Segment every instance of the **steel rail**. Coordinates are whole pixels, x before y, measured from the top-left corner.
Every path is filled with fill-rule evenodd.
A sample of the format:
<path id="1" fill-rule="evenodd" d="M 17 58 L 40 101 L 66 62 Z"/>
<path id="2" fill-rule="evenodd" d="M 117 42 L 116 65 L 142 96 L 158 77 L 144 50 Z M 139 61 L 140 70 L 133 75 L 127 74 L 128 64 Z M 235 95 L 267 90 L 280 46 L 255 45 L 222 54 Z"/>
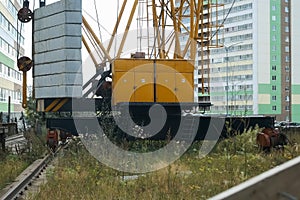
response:
<path id="1" fill-rule="evenodd" d="M 9 200 L 16 199 L 20 196 L 22 195 L 24 190 L 27 190 L 27 188 L 32 182 L 34 178 L 38 177 L 38 176 L 46 167 L 52 160 L 57 153 L 58 153 L 61 148 L 61 145 L 57 150 L 57 151 L 52 154 L 50 154 L 46 155 L 43 159 L 38 160 L 31 165 L 26 169 L 23 171 L 27 171 L 31 172 L 29 173 L 22 178 L 16 183 L 14 183 L 12 187 L 1 197 L 0 198 L 2 200 Z M 34 168 L 31 166 L 36 165 Z"/>
<path id="2" fill-rule="evenodd" d="M 46 157 L 41 160 L 40 161 L 38 165 L 32 171 L 32 173 L 30 173 L 26 176 L 23 178 L 11 188 L 8 191 L 8 192 L 1 197 L 1 200 L 10 200 L 15 199 L 19 196 L 22 195 L 22 191 L 26 190 L 28 185 L 32 182 L 32 179 L 36 177 L 45 167 L 49 162 L 50 160 L 50 155 L 47 155 Z M 30 165 L 27 169 L 31 167 Z"/>

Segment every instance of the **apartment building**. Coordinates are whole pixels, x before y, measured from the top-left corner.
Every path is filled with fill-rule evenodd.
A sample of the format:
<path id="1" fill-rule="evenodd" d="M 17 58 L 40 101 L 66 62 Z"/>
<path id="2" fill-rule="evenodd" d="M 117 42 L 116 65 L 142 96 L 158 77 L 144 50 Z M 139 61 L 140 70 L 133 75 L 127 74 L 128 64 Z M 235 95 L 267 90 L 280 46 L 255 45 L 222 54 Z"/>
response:
<path id="1" fill-rule="evenodd" d="M 21 7 L 23 3 L 23 0 L 0 0 L 0 112 L 4 113 L 8 112 L 8 106 L 9 98 L 10 96 L 11 106 L 10 108 L 11 112 L 18 112 L 22 110 L 21 100 L 22 84 L 22 73 L 18 70 L 17 65 L 17 55 L 19 51 L 19 58 L 24 54 L 24 28 L 18 20 L 17 15 L 18 11 Z M 17 33 L 21 31 L 20 35 Z"/>
<path id="2" fill-rule="evenodd" d="M 220 48 L 210 49 L 210 56 L 209 78 L 210 86 L 210 100 L 214 105 L 211 109 L 211 113 L 219 113 L 231 115 L 266 115 L 275 116 L 277 121 L 300 121 L 300 81 L 297 77 L 300 73 L 300 58 L 297 56 L 298 48 L 296 41 L 300 39 L 300 28 L 295 24 L 300 14 L 295 9 L 300 6 L 300 1 L 296 0 L 219 0 L 219 3 L 224 3 L 224 11 L 218 14 L 225 15 L 224 28 L 217 33 L 224 36 L 223 41 L 218 41 L 224 45 Z M 213 38 L 213 42 L 217 38 Z"/>

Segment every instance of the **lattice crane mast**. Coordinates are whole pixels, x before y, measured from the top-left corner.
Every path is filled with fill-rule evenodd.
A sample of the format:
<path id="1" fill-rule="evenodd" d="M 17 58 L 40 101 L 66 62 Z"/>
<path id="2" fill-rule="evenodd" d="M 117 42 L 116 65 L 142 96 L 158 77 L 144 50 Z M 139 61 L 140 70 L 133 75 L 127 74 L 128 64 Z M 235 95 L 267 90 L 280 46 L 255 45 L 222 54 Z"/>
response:
<path id="1" fill-rule="evenodd" d="M 107 71 L 106 76 L 111 72 L 118 74 L 118 69 L 127 66 L 127 71 L 131 69 L 139 61 L 144 60 L 146 65 L 152 62 L 163 62 L 169 67 L 176 66 L 178 67 L 172 67 L 180 73 L 186 73 L 180 68 L 187 68 L 191 67 L 199 69 L 202 75 L 201 81 L 202 94 L 210 91 L 203 88 L 209 88 L 209 60 L 210 48 L 219 46 L 219 38 L 217 33 L 222 26 L 219 24 L 218 13 L 219 7 L 223 6 L 216 1 L 206 0 L 141 0 L 135 0 L 131 6 L 128 1 L 124 0 L 118 15 L 113 31 L 109 40 L 108 45 L 104 45 L 94 32 L 92 28 L 83 16 L 83 29 L 85 34 L 83 37 L 83 42 L 93 61 L 98 70 L 97 74 L 84 86 L 84 90 L 90 83 L 94 82 L 99 74 L 103 73 L 106 63 L 112 64 L 114 69 L 109 68 L 109 73 Z M 130 30 L 134 17 L 136 17 L 138 26 L 136 31 L 137 43 L 136 52 L 131 53 L 131 58 L 124 60 L 122 53 L 126 44 Z M 114 57 L 112 51 L 112 47 L 119 32 L 123 32 Z M 101 87 L 101 83 L 98 83 L 98 88 L 92 87 L 83 95 L 86 97 Z M 165 99 L 157 97 L 156 91 L 154 88 L 154 95 L 144 101 L 151 101 L 155 102 L 160 99 Z M 189 83 L 194 85 L 194 76 L 187 78 Z M 124 12 L 126 8 L 130 8 L 130 14 L 125 17 Z M 120 23 L 126 23 L 125 29 L 120 30 Z M 186 101 L 193 102 L 192 98 L 182 98 Z M 97 62 L 96 55 L 100 56 L 100 62 Z M 195 71 L 191 69 L 185 72 L 192 73 Z M 163 75 L 153 73 L 154 77 Z M 204 69 L 207 73 L 207 77 L 204 77 Z M 193 95 L 184 93 L 182 95 L 192 96 Z M 140 11 L 143 6 L 143 16 Z M 179 89 L 174 85 L 174 91 Z M 94 51 L 89 47 L 94 46 Z M 197 58 L 201 59 L 196 64 Z M 213 20 L 213 13 L 216 16 Z M 105 79 L 102 74 L 102 81 Z M 171 100 L 172 103 L 178 100 Z M 214 40 L 212 36 L 217 36 Z M 137 83 L 133 83 L 135 88 Z M 141 27 L 140 24 L 146 24 Z M 119 103 L 118 99 L 115 103 Z M 114 76 L 119 78 L 118 75 Z M 165 81 L 171 81 L 166 79 Z M 134 101 L 131 97 L 131 101 Z"/>

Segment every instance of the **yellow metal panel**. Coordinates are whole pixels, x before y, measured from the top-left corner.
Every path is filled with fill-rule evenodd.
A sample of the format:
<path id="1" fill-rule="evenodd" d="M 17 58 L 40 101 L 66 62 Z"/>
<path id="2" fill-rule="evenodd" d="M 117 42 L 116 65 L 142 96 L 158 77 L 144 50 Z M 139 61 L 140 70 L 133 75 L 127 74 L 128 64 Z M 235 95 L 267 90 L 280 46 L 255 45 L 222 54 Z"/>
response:
<path id="1" fill-rule="evenodd" d="M 113 86 L 112 97 L 113 101 L 112 101 L 114 105 L 121 102 L 132 102 L 134 99 L 134 72 L 115 72 L 113 75 Z"/>
<path id="2" fill-rule="evenodd" d="M 157 60 L 156 63 L 156 71 L 157 73 L 162 72 L 175 73 L 176 68 L 176 64 L 175 60 Z"/>
<path id="3" fill-rule="evenodd" d="M 134 102 L 154 102 L 154 80 L 153 73 L 143 72 L 135 72 L 134 79 L 135 77 L 135 85 L 134 98 Z"/>
<path id="4" fill-rule="evenodd" d="M 154 66 L 153 61 L 147 60 L 137 60 L 135 61 L 134 62 L 135 66 L 134 71 L 137 72 L 148 72 L 153 73 L 154 71 Z"/>
<path id="5" fill-rule="evenodd" d="M 192 102 L 194 101 L 194 97 L 193 78 L 193 73 L 176 73 L 176 96 L 179 102 Z"/>
<path id="6" fill-rule="evenodd" d="M 188 73 L 192 73 L 194 70 L 194 66 L 192 61 L 186 60 L 177 60 L 176 62 L 175 60 L 176 66 L 176 70 L 181 73 L 181 72 Z"/>
<path id="7" fill-rule="evenodd" d="M 114 72 L 121 71 L 131 71 L 129 70 L 138 71 L 149 72 L 153 72 L 154 67 L 153 64 L 153 60 L 143 59 L 118 59 L 113 62 L 113 70 Z"/>
<path id="8" fill-rule="evenodd" d="M 114 61 L 112 67 L 113 65 L 113 71 L 116 72 L 123 71 L 127 71 L 131 70 L 135 67 L 132 61 L 133 60 L 127 59 L 118 59 Z"/>
<path id="9" fill-rule="evenodd" d="M 158 73 L 156 77 L 156 101 L 159 102 L 175 102 L 175 73 Z"/>
<path id="10" fill-rule="evenodd" d="M 194 66 L 189 61 L 183 60 L 162 60 L 134 59 L 118 59 L 114 61 L 113 68 L 113 104 L 116 104 L 120 102 L 154 102 L 154 96 L 156 96 L 156 101 L 159 102 L 194 102 L 193 78 Z M 154 83 L 154 68 L 156 68 L 155 72 L 156 80 L 156 86 Z M 156 87 L 156 95 L 154 95 L 154 86 Z"/>

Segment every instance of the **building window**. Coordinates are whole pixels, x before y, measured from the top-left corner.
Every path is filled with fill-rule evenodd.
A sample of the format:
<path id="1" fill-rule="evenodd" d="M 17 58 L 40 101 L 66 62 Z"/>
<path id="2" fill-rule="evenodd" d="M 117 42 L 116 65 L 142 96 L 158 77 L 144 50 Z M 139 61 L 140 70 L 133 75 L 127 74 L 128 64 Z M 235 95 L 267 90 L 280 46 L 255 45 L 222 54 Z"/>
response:
<path id="1" fill-rule="evenodd" d="M 272 27 L 272 31 L 276 31 L 276 25 L 273 25 Z"/>
<path id="2" fill-rule="evenodd" d="M 275 81 L 276 81 L 276 76 L 272 76 L 272 80 Z"/>
<path id="3" fill-rule="evenodd" d="M 276 65 L 273 65 L 272 68 L 273 71 L 276 71 Z"/>
<path id="4" fill-rule="evenodd" d="M 285 99 L 286 102 L 289 102 L 290 101 L 289 96 L 286 96 Z"/>
<path id="5" fill-rule="evenodd" d="M 286 86 L 285 89 L 286 92 L 290 91 L 289 90 L 289 86 Z"/>
<path id="6" fill-rule="evenodd" d="M 275 55 L 272 56 L 272 61 L 276 61 L 277 60 L 277 56 Z"/>
<path id="7" fill-rule="evenodd" d="M 288 23 L 289 21 L 289 17 L 285 17 L 285 22 Z"/>
<path id="8" fill-rule="evenodd" d="M 285 111 L 289 111 L 290 110 L 289 106 L 285 106 Z"/>
<path id="9" fill-rule="evenodd" d="M 276 106 L 272 106 L 272 110 L 275 111 L 276 111 Z"/>
<path id="10" fill-rule="evenodd" d="M 272 100 L 275 101 L 276 101 L 277 97 L 278 96 L 272 96 Z"/>
<path id="11" fill-rule="evenodd" d="M 276 11 L 276 5 L 272 5 L 272 11 Z"/>
<path id="12" fill-rule="evenodd" d="M 285 66 L 285 71 L 287 72 L 291 71 L 290 70 L 289 66 Z"/>
<path id="13" fill-rule="evenodd" d="M 288 33 L 289 31 L 289 27 L 287 25 L 285 28 L 285 32 Z"/>
<path id="14" fill-rule="evenodd" d="M 289 56 L 286 56 L 285 59 L 286 62 L 289 62 Z"/>
<path id="15" fill-rule="evenodd" d="M 272 88 L 273 91 L 276 91 L 276 86 L 273 85 Z"/>
<path id="16" fill-rule="evenodd" d="M 290 82 L 290 77 L 288 76 L 286 76 L 285 80 L 286 78 L 286 82 Z"/>
<path id="17" fill-rule="evenodd" d="M 0 101 L 2 101 L 2 102 L 6 100 L 5 98 L 4 89 L 0 88 Z"/>
<path id="18" fill-rule="evenodd" d="M 276 35 L 273 35 L 272 37 L 272 41 L 276 41 Z"/>
<path id="19" fill-rule="evenodd" d="M 286 36 L 285 38 L 285 42 L 289 42 L 289 36 Z"/>
<path id="20" fill-rule="evenodd" d="M 276 21 L 276 16 L 272 16 L 272 21 Z"/>
<path id="21" fill-rule="evenodd" d="M 276 45 L 273 45 L 272 47 L 272 51 L 276 51 Z"/>
<path id="22" fill-rule="evenodd" d="M 285 52 L 289 52 L 289 46 L 285 46 Z"/>
<path id="23" fill-rule="evenodd" d="M 289 9 L 286 5 L 285 10 L 285 12 L 288 13 L 289 11 Z"/>

